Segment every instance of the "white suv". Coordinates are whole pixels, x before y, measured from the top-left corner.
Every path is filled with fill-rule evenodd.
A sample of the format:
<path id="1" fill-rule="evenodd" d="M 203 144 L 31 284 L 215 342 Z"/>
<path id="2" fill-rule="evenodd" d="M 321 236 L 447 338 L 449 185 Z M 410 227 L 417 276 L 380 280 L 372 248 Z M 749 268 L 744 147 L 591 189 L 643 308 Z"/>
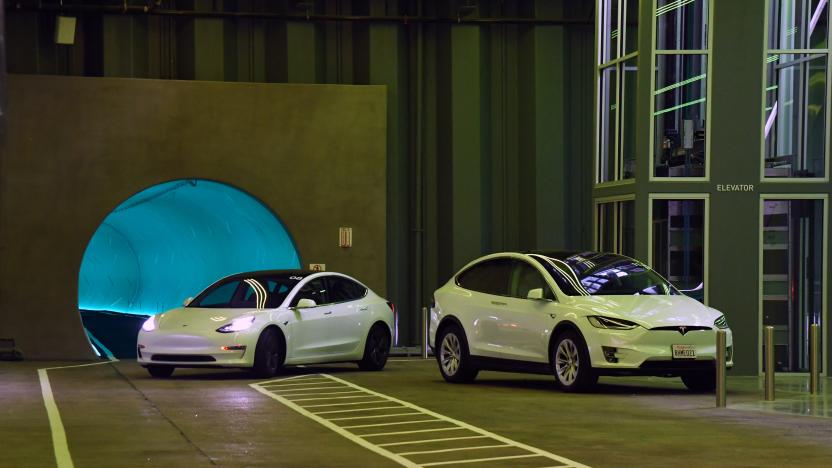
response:
<path id="1" fill-rule="evenodd" d="M 683 294 L 648 266 L 623 255 L 593 252 L 493 253 L 469 263 L 435 293 L 431 310 L 430 339 L 443 377 L 450 382 L 468 382 L 475 378 L 479 370 L 497 370 L 518 372 L 553 373 L 560 387 L 567 391 L 582 390 L 592 386 L 600 375 L 629 375 L 680 376 L 688 388 L 699 391 L 712 390 L 715 384 L 716 329 L 727 331 L 727 366 L 732 367 L 732 338 L 724 314 Z"/>

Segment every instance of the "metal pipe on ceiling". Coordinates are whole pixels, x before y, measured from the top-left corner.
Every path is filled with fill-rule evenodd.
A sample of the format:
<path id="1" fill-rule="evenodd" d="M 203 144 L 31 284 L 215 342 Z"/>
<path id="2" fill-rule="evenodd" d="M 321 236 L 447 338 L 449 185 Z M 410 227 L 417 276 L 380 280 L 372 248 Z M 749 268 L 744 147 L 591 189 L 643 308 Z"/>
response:
<path id="1" fill-rule="evenodd" d="M 512 17 L 471 17 L 381 16 L 313 14 L 288 14 L 264 12 L 246 12 L 179 10 L 156 8 L 151 5 L 138 6 L 134 5 L 53 5 L 31 5 L 18 2 L 5 8 L 8 13 L 19 12 L 36 12 L 62 14 L 150 15 L 189 18 L 257 19 L 265 19 L 294 22 L 353 22 L 406 24 L 411 23 L 466 24 L 488 25 L 493 24 L 539 25 L 593 25 L 592 19 L 547 19 Z"/>

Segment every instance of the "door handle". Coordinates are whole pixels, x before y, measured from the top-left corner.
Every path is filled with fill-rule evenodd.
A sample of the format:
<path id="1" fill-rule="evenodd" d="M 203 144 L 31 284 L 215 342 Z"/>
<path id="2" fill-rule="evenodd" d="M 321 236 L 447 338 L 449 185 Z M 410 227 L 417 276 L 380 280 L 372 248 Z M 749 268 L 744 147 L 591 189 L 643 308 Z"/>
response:
<path id="1" fill-rule="evenodd" d="M 491 301 L 491 304 L 501 306 L 506 306 L 507 304 L 508 303 L 497 301 Z"/>
<path id="2" fill-rule="evenodd" d="M 326 311 L 328 312 L 324 312 L 323 315 L 328 315 L 332 314 L 332 311 Z"/>
<path id="3" fill-rule="evenodd" d="M 368 310 L 368 306 L 364 306 L 359 308 L 359 311 L 366 311 Z"/>

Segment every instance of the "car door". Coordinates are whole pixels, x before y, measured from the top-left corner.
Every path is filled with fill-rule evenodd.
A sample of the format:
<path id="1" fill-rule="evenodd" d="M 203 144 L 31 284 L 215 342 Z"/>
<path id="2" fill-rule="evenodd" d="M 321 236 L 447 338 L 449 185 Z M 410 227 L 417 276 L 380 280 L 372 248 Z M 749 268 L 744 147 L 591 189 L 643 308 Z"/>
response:
<path id="1" fill-rule="evenodd" d="M 333 333 L 329 344 L 332 355 L 344 356 L 354 353 L 364 338 L 368 330 L 369 305 L 360 300 L 366 293 L 366 289 L 349 279 L 341 276 L 331 275 L 326 277 L 328 297 L 331 304 L 332 313 L 327 319 L 329 330 Z"/>
<path id="2" fill-rule="evenodd" d="M 512 263 L 511 258 L 492 258 L 476 264 L 459 274 L 457 280 L 459 286 L 469 291 L 470 295 L 460 298 L 460 311 L 459 316 L 464 322 L 470 353 L 475 355 L 500 358 L 505 357 L 504 347 L 501 341 L 500 327 L 504 324 L 503 314 L 507 307 L 508 285 Z"/>
<path id="3" fill-rule="evenodd" d="M 550 314 L 555 313 L 555 295 L 540 271 L 527 261 L 520 259 L 513 260 L 509 284 L 509 296 L 504 299 L 505 305 L 502 309 L 500 324 L 497 328 L 499 336 L 498 341 L 502 344 L 504 357 L 508 359 L 539 362 L 548 362 L 548 344 L 549 328 L 554 324 L 554 320 Z M 529 292 L 537 289 L 542 289 L 542 299 L 529 299 Z"/>
<path id="4" fill-rule="evenodd" d="M 289 306 L 294 308 L 294 322 L 290 325 L 291 334 L 290 341 L 291 355 L 294 360 L 309 361 L 329 358 L 333 352 L 331 344 L 333 333 L 330 320 L 333 310 L 329 300 L 325 278 L 320 276 L 311 279 L 301 286 L 291 301 Z M 314 307 L 296 308 L 299 300 L 304 298 L 313 300 L 318 304 Z"/>

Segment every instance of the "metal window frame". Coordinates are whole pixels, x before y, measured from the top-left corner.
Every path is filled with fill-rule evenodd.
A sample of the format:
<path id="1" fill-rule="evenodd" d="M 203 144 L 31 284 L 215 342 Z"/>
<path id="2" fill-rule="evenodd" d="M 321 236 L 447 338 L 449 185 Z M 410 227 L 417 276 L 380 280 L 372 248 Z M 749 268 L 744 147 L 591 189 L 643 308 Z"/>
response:
<path id="1" fill-rule="evenodd" d="M 593 200 L 593 246 L 596 251 L 601 251 L 600 247 L 599 228 L 603 227 L 603 221 L 599 215 L 599 207 L 604 204 L 613 204 L 614 208 L 613 216 L 616 227 L 614 231 L 614 238 L 612 243 L 615 247 L 614 252 L 621 254 L 621 243 L 623 224 L 620 217 L 620 202 L 635 201 L 635 194 L 626 194 L 620 195 L 602 197 L 598 197 Z"/>
<path id="2" fill-rule="evenodd" d="M 712 53 L 713 45 L 714 13 L 716 1 L 712 0 L 704 0 L 708 2 L 707 49 L 692 49 L 678 50 L 656 49 L 656 13 L 658 0 L 652 0 L 651 31 L 650 86 L 650 112 L 649 168 L 648 181 L 653 182 L 709 182 L 712 163 L 711 159 L 712 155 L 711 148 L 712 101 L 710 97 L 712 93 L 712 74 L 713 66 Z M 705 152 L 706 156 L 704 177 L 655 177 L 654 155 L 655 145 L 655 112 L 656 66 L 656 55 L 705 55 L 707 62 L 706 92 L 705 129 Z"/>
<path id="3" fill-rule="evenodd" d="M 829 207 L 829 195 L 825 193 L 761 193 L 759 197 L 758 230 L 758 325 L 757 329 L 758 347 L 758 375 L 763 375 L 763 263 L 764 241 L 763 234 L 764 204 L 766 200 L 821 200 L 823 204 L 822 212 L 824 216 L 823 222 L 822 259 L 822 277 L 821 281 L 822 287 L 821 333 L 823 344 L 821 352 L 821 376 L 827 376 L 829 365 L 827 361 L 828 353 L 828 291 L 829 285 L 827 284 L 828 272 Z M 808 372 L 775 372 L 775 374 L 790 375 L 808 375 Z"/>
<path id="4" fill-rule="evenodd" d="M 826 9 L 827 21 L 827 49 L 769 49 L 769 29 L 771 5 L 772 0 L 765 0 L 764 24 L 762 67 L 761 75 L 762 75 L 760 140 L 760 182 L 773 183 L 819 183 L 830 182 L 830 146 L 832 139 L 828 130 L 832 116 L 830 105 L 832 101 L 832 52 L 829 41 L 832 40 L 832 2 L 827 3 Z M 825 134 L 824 169 L 824 175 L 820 177 L 803 178 L 799 177 L 765 177 L 765 148 L 766 144 L 765 127 L 767 118 L 765 109 L 767 80 L 767 58 L 772 54 L 826 54 L 826 84 L 825 123 L 827 130 Z"/>

